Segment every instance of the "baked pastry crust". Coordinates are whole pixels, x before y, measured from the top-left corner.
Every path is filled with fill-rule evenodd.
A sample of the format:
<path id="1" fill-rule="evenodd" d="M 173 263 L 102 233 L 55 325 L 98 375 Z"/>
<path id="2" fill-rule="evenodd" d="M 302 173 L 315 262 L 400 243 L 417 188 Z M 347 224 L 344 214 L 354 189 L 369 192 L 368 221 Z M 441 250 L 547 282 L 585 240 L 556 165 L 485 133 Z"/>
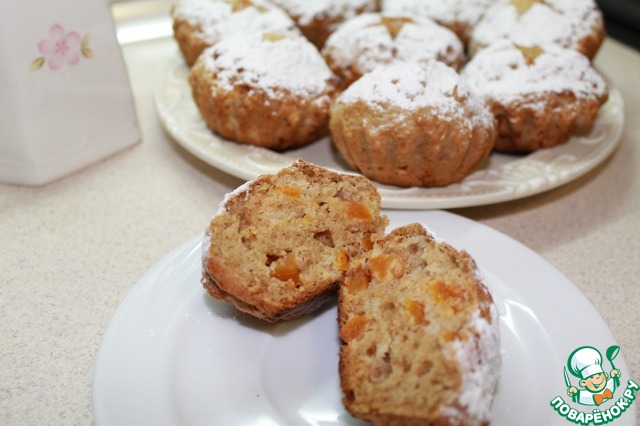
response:
<path id="1" fill-rule="evenodd" d="M 362 13 L 379 11 L 379 0 L 273 0 L 273 2 L 285 10 L 297 24 L 301 31 L 318 49 L 322 49 L 325 42 L 332 32 L 333 32 L 345 21 L 357 15 Z"/>
<path id="2" fill-rule="evenodd" d="M 469 52 L 471 56 L 475 55 L 479 50 L 503 39 L 507 39 L 520 46 L 531 47 L 553 43 L 578 51 L 592 60 L 600 47 L 606 34 L 603 16 L 595 0 L 497 0 L 475 27 L 471 35 Z"/>
<path id="3" fill-rule="evenodd" d="M 607 85 L 604 79 L 591 65 L 588 59 L 576 51 L 553 44 L 524 48 L 504 39 L 479 52 L 464 68 L 461 75 L 473 93 L 484 98 L 497 118 L 498 132 L 494 150 L 505 152 L 529 152 L 562 144 L 579 132 L 588 131 L 597 117 L 599 109 L 608 97 Z"/>
<path id="4" fill-rule="evenodd" d="M 226 197 L 209 226 L 203 247 L 203 273 L 202 284 L 212 297 L 233 305 L 241 311 L 270 322 L 295 318 L 308 314 L 334 299 L 338 285 L 342 282 L 350 260 L 369 248 L 373 239 L 382 234 L 388 222 L 386 216 L 380 215 L 380 197 L 375 186 L 363 176 L 338 173 L 298 160 L 275 175 L 264 175 L 242 186 Z"/>
<path id="5" fill-rule="evenodd" d="M 341 78 L 346 86 L 378 66 L 398 61 L 411 61 L 423 64 L 432 59 L 437 59 L 458 70 L 465 61 L 464 46 L 453 32 L 428 18 L 414 17 L 408 14 L 388 13 L 365 13 L 357 16 L 345 22 L 329 37 L 322 50 L 323 56 L 336 75 Z"/>
<path id="6" fill-rule="evenodd" d="M 172 9 L 173 30 L 176 41 L 187 64 L 191 67 L 203 51 L 225 37 L 235 34 L 245 32 L 249 29 L 257 31 L 297 31 L 296 25 L 286 13 L 266 0 L 180 0 Z"/>
<path id="7" fill-rule="evenodd" d="M 467 253 L 458 251 L 444 242 L 436 240 L 421 224 L 411 224 L 396 229 L 374 243 L 372 250 L 355 259 L 351 264 L 344 285 L 339 288 L 338 321 L 342 341 L 339 368 L 344 405 L 353 416 L 378 425 L 488 425 L 490 418 L 491 406 L 500 373 L 500 344 L 498 315 L 490 294 L 483 283 L 474 261 Z"/>
<path id="8" fill-rule="evenodd" d="M 496 134 L 494 118 L 484 102 L 470 93 L 453 68 L 434 60 L 424 65 L 413 63 L 397 63 L 379 67 L 357 80 L 339 96 L 332 106 L 330 124 L 332 139 L 337 148 L 349 165 L 369 178 L 382 183 L 403 186 L 444 186 L 461 180 L 472 172 L 491 152 Z"/>
<path id="9" fill-rule="evenodd" d="M 189 77 L 194 100 L 204 120 L 212 131 L 228 139 L 242 143 L 279 150 L 300 146 L 313 142 L 326 134 L 331 102 L 338 92 L 338 81 L 326 64 L 315 47 L 300 35 L 289 33 L 264 33 L 252 32 L 228 37 L 205 51 L 192 68 Z"/>

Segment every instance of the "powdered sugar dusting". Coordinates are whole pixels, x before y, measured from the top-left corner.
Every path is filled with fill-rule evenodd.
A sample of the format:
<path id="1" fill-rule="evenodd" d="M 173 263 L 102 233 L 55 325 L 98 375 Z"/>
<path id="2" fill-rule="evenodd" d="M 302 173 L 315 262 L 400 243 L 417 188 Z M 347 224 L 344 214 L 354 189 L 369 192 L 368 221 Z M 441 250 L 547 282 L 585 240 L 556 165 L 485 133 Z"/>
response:
<path id="1" fill-rule="evenodd" d="M 225 212 L 228 204 L 231 199 L 237 197 L 241 194 L 246 192 L 247 197 L 252 188 L 255 184 L 255 179 L 246 182 L 241 185 L 234 190 L 226 194 L 221 202 L 219 203 L 218 208 L 214 216 L 214 217 L 219 215 Z"/>
<path id="2" fill-rule="evenodd" d="M 258 30 L 281 31 L 287 30 L 298 31 L 293 21 L 284 11 L 265 0 L 252 0 L 252 5 L 233 12 L 233 1 L 215 0 L 181 0 L 173 10 L 173 19 L 180 19 L 189 22 L 197 36 L 202 38 L 207 44 L 214 44 L 224 37 L 241 32 L 245 32 L 249 29 Z"/>
<path id="3" fill-rule="evenodd" d="M 453 32 L 427 18 L 411 18 L 410 22 L 405 22 L 397 35 L 393 38 L 387 28 L 382 22 L 382 18 L 401 19 L 407 19 L 410 15 L 391 13 L 366 13 L 358 16 L 347 21 L 332 34 L 327 41 L 323 50 L 324 57 L 330 57 L 336 65 L 345 68 L 351 65 L 357 68 L 360 73 L 368 72 L 380 65 L 396 61 L 414 61 L 424 63 L 431 59 L 440 59 L 451 65 L 464 59 L 463 45 Z"/>
<path id="4" fill-rule="evenodd" d="M 340 18 L 340 21 L 344 21 L 356 15 L 357 11 L 366 11 L 371 12 L 375 10 L 375 0 L 273 0 L 274 3 L 280 6 L 285 10 L 301 25 L 308 25 L 316 19 L 321 20 L 327 17 L 332 18 L 330 21 Z"/>
<path id="5" fill-rule="evenodd" d="M 371 108 L 386 110 L 391 106 L 411 113 L 419 108 L 429 107 L 431 113 L 443 119 L 458 120 L 470 126 L 492 126 L 492 115 L 481 100 L 472 95 L 455 70 L 441 62 L 433 60 L 424 65 L 407 62 L 399 62 L 379 67 L 362 77 L 354 83 L 339 96 L 337 102 L 342 103 L 354 103 L 360 101 L 366 102 Z"/>
<path id="6" fill-rule="evenodd" d="M 464 341 L 456 340 L 453 345 L 457 359 L 463 370 L 463 378 L 461 391 L 457 398 L 456 402 L 465 409 L 467 414 L 465 418 L 474 420 L 471 424 L 479 425 L 490 420 L 492 402 L 500 375 L 501 364 L 500 351 L 499 320 L 496 306 L 492 304 L 490 308 L 491 324 L 481 315 L 480 310 L 476 311 L 466 326 L 479 336 L 475 339 L 468 339 Z M 456 407 L 445 407 L 441 409 L 442 414 L 448 417 L 455 418 L 462 415 Z"/>
<path id="7" fill-rule="evenodd" d="M 499 0 L 489 9 L 484 17 L 473 30 L 471 43 L 475 46 L 486 46 L 500 39 L 510 39 L 519 45 L 528 46 L 550 43 L 557 43 L 570 48 L 576 48 L 580 40 L 603 26 L 602 17 L 594 0 L 547 0 L 534 3 L 526 12 L 521 14 L 510 0 Z"/>
<path id="8" fill-rule="evenodd" d="M 229 2 L 210 0 L 182 0 L 176 4 L 172 14 L 174 19 L 182 19 L 194 24 L 194 26 L 204 27 L 213 22 L 218 22 L 227 17 L 232 13 L 232 6 Z"/>
<path id="9" fill-rule="evenodd" d="M 524 99 L 522 97 L 551 92 L 560 93 L 569 90 L 579 98 L 602 97 L 607 91 L 606 81 L 591 65 L 586 57 L 574 51 L 552 44 L 539 46 L 543 52 L 529 65 L 522 51 L 510 42 L 505 40 L 480 51 L 463 69 L 461 75 L 473 92 L 481 96 L 507 104 L 511 102 Z"/>
<path id="10" fill-rule="evenodd" d="M 412 16 L 426 16 L 442 23 L 448 24 L 455 23 L 460 23 L 472 26 L 478 22 L 489 6 L 496 0 L 390 0 L 382 0 L 382 11 L 406 13 Z"/>
<path id="11" fill-rule="evenodd" d="M 215 90 L 232 91 L 235 85 L 247 85 L 251 88 L 259 88 L 272 97 L 281 96 L 283 90 L 295 95 L 315 97 L 326 92 L 328 83 L 334 76 L 315 47 L 301 36 L 294 34 L 286 34 L 280 39 L 271 42 L 262 33 L 252 32 L 226 38 L 204 52 L 200 59 L 206 69 L 216 76 L 217 84 Z"/>

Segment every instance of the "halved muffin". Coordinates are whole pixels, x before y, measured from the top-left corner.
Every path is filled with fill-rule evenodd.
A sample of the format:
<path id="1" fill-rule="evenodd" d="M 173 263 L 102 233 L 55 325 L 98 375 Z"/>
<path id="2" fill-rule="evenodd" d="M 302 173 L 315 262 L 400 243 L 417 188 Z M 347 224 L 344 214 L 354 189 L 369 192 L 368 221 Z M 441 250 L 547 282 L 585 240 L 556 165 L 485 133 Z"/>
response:
<path id="1" fill-rule="evenodd" d="M 342 341 L 339 368 L 345 408 L 354 416 L 378 425 L 487 425 L 490 421 L 491 407 L 500 374 L 500 336 L 497 310 L 473 259 L 466 252 L 458 251 L 446 243 L 438 240 L 418 223 L 397 228 L 375 242 L 373 248 L 351 262 L 344 285 L 339 288 L 338 321 Z"/>
<path id="2" fill-rule="evenodd" d="M 210 295 L 258 318 L 271 322 L 299 317 L 314 311 L 332 299 L 348 268 L 350 260 L 371 247 L 372 239 L 383 234 L 388 221 L 380 212 L 380 197 L 375 186 L 364 177 L 335 172 L 299 160 L 274 175 L 263 175 L 239 188 L 227 196 L 209 226 L 204 246 L 202 283 Z"/>

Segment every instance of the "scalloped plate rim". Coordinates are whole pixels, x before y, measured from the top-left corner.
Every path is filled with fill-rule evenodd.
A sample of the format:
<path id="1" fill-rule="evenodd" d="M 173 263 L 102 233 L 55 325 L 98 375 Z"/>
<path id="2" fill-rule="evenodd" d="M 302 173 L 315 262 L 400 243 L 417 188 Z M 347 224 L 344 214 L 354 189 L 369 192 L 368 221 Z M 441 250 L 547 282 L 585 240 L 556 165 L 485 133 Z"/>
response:
<path id="1" fill-rule="evenodd" d="M 548 175 L 541 169 L 539 174 L 519 179 L 505 172 L 505 167 L 522 168 L 537 162 L 536 157 L 545 156 L 551 152 L 572 152 L 572 146 L 578 146 L 580 138 L 573 138 L 568 142 L 557 147 L 540 150 L 523 157 L 518 157 L 492 153 L 493 158 L 502 158 L 502 165 L 478 170 L 459 183 L 439 188 L 403 188 L 380 184 L 374 181 L 381 195 L 383 208 L 400 209 L 439 209 L 468 207 L 492 204 L 524 198 L 557 188 L 586 174 L 609 157 L 619 145 L 624 125 L 623 100 L 619 90 L 610 86 L 609 100 L 601 109 L 595 126 L 600 126 L 604 134 L 600 143 L 582 143 L 582 145 L 595 145 L 595 149 L 588 149 L 584 158 L 576 158 L 570 168 L 562 169 Z M 308 152 L 322 144 L 331 144 L 328 137 L 306 147 L 281 153 L 258 147 L 238 144 L 221 138 L 206 127 L 192 99 L 188 82 L 175 76 L 176 72 L 186 75 L 189 70 L 175 51 L 159 71 L 154 86 L 154 103 L 160 120 L 168 132 L 179 145 L 204 162 L 226 173 L 244 180 L 251 180 L 264 173 L 274 173 L 299 158 L 318 164 L 317 157 L 311 158 Z M 325 150 L 321 165 L 337 171 L 358 174 L 344 167 Z M 488 181 L 476 180 L 482 174 L 501 176 L 514 179 L 492 184 Z M 539 165 L 552 167 L 551 162 L 559 158 L 560 153 L 549 160 L 542 160 Z M 178 105 L 182 115 L 173 112 Z M 185 118 L 185 107 L 192 114 Z M 463 189 L 474 186 L 482 188 L 476 189 Z M 172 103 L 166 99 L 174 95 Z"/>

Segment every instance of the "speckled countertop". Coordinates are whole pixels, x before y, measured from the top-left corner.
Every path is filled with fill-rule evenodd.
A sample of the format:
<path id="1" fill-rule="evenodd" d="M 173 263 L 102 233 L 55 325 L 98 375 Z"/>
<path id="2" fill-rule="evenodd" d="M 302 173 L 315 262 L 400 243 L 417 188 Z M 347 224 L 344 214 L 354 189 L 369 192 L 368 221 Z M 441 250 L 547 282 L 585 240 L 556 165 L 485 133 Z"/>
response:
<path id="1" fill-rule="evenodd" d="M 165 133 L 155 113 L 152 98 L 152 72 L 173 40 L 163 39 L 125 45 L 123 49 L 134 92 L 143 139 L 142 143 L 88 168 L 46 186 L 34 188 L 0 185 L 0 233 L 2 245 L 0 264 L 0 425 L 90 424 L 92 420 L 92 374 L 103 333 L 115 311 L 137 280 L 158 260 L 185 241 L 203 231 L 225 193 L 236 188 L 242 181 L 214 169 L 186 152 Z M 587 175 L 557 189 L 520 200 L 490 206 L 456 209 L 452 212 L 487 225 L 522 242 L 558 268 L 590 299 L 614 333 L 630 369 L 626 376 L 640 382 L 640 124 L 640 53 L 608 39 L 597 57 L 596 64 L 623 94 L 626 124 L 618 151 Z M 580 316 L 568 307 L 568 319 Z"/>

